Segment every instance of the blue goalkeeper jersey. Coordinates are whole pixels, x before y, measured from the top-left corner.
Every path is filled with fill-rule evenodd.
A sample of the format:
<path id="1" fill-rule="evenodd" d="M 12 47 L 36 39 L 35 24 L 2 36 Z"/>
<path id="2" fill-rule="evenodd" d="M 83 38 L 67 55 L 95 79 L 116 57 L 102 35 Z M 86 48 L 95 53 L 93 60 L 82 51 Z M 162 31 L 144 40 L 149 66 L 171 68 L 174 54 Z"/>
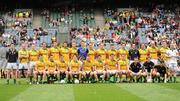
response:
<path id="1" fill-rule="evenodd" d="M 86 60 L 87 55 L 89 51 L 88 48 L 79 47 L 77 51 L 78 53 L 78 58 L 81 59 Z"/>

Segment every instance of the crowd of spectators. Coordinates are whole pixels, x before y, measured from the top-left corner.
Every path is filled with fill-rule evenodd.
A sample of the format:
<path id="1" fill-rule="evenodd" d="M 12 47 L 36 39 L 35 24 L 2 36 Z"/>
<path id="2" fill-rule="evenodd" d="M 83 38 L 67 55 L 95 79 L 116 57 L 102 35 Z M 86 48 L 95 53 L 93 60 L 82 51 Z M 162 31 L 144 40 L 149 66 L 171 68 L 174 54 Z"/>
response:
<path id="1" fill-rule="evenodd" d="M 147 10 L 143 9 L 139 9 L 131 8 L 126 10 L 116 9 L 117 10 L 109 9 L 105 9 L 104 14 L 105 20 L 105 24 L 104 28 L 85 26 L 87 25 L 80 27 L 82 28 L 73 28 L 70 30 L 70 34 L 72 39 L 80 39 L 84 38 L 88 40 L 92 39 L 96 41 L 103 41 L 116 43 L 125 42 L 130 43 L 134 43 L 138 45 L 142 43 L 148 44 L 151 40 L 154 40 L 159 45 L 161 41 L 165 40 L 169 43 L 173 41 L 179 45 L 180 41 L 180 32 L 179 13 L 180 9 L 176 8 L 175 10 L 171 9 L 168 10 L 163 7 L 163 5 L 159 5 L 161 6 L 157 6 L 150 11 L 152 12 L 147 12 Z"/>
<path id="2" fill-rule="evenodd" d="M 54 27 L 58 27 L 63 24 L 71 24 L 72 23 L 72 19 L 70 19 L 70 15 L 71 16 L 72 16 L 71 11 L 72 10 L 70 10 L 66 7 L 62 7 L 64 8 L 50 9 L 52 10 L 48 9 L 44 9 L 41 13 L 42 17 L 45 17 L 45 21 L 49 23 L 48 24 L 50 28 Z M 52 16 L 54 16 L 53 13 L 59 14 L 55 17 Z M 69 19 L 65 19 L 65 17 L 69 18 Z"/>

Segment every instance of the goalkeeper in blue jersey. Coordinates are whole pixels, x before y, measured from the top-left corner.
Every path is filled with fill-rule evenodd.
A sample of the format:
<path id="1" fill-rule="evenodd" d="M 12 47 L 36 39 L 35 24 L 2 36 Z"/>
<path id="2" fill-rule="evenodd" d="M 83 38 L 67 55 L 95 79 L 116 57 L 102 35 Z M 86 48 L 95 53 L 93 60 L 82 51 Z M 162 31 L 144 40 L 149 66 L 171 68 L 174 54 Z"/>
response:
<path id="1" fill-rule="evenodd" d="M 81 41 L 81 45 L 78 49 L 77 51 L 78 55 L 78 59 L 82 60 L 80 59 L 85 60 L 86 60 L 87 55 L 89 52 L 88 47 L 87 49 L 85 41 Z"/>

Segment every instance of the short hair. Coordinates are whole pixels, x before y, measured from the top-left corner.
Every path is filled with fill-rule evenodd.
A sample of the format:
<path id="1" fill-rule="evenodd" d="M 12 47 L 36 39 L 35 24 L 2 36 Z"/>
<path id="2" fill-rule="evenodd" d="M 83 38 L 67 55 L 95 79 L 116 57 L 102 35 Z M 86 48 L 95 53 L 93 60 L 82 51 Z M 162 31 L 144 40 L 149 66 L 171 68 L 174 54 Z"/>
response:
<path id="1" fill-rule="evenodd" d="M 113 52 L 112 54 L 111 52 L 110 56 L 114 56 Z"/>
<path id="2" fill-rule="evenodd" d="M 110 46 L 114 46 L 113 42 L 111 45 L 110 43 Z"/>
<path id="3" fill-rule="evenodd" d="M 46 42 L 42 42 L 41 44 L 44 45 L 42 44 L 46 44 Z"/>
<path id="4" fill-rule="evenodd" d="M 62 42 L 68 44 L 68 42 L 66 41 Z"/>

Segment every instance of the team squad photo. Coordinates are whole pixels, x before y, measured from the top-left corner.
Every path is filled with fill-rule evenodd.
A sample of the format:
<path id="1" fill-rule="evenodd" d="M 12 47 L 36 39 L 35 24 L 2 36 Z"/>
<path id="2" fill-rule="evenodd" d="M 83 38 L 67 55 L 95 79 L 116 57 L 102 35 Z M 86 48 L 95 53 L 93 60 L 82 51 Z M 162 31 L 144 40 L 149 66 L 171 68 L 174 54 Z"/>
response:
<path id="1" fill-rule="evenodd" d="M 76 42 L 71 42 L 70 47 L 66 41 L 61 45 L 58 44 L 58 42 L 54 41 L 51 47 L 47 48 L 47 46 L 45 42 L 42 43 L 40 48 L 38 50 L 35 44 L 29 45 L 23 42 L 19 50 L 15 49 L 14 44 L 10 44 L 6 56 L 7 64 L 3 72 L 1 72 L 6 74 L 7 84 L 9 84 L 9 81 L 12 79 L 15 85 L 18 78 L 26 78 L 29 84 L 36 84 L 53 83 L 57 80 L 57 83 L 82 83 L 111 82 L 117 83 L 124 82 L 157 82 L 165 82 L 163 83 L 172 82 L 176 83 L 176 72 L 179 70 L 177 62 L 178 58 L 178 51 L 176 48 L 176 43 L 172 43 L 168 46 L 166 41 L 164 40 L 157 46 L 155 42 L 153 41 L 146 45 L 141 43 L 138 48 L 136 44 L 132 43 L 129 50 L 126 49 L 126 43 L 119 43 L 120 49 L 116 49 L 113 43 L 110 44 L 110 49 L 105 49 L 104 43 L 102 42 L 98 44 L 98 49 L 94 50 L 94 43 L 95 42 L 91 41 L 87 44 L 86 40 L 84 39 L 80 42 L 80 46 L 78 48 Z M 28 46 L 30 47 L 28 50 Z"/>
<path id="2" fill-rule="evenodd" d="M 0 101 L 180 101 L 180 0 L 0 0 Z"/>

